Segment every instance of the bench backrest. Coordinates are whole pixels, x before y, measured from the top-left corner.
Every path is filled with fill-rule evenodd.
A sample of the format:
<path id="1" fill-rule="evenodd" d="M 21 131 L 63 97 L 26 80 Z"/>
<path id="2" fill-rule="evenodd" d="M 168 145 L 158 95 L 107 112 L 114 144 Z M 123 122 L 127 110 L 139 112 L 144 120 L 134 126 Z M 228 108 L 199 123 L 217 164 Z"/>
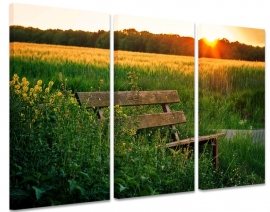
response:
<path id="1" fill-rule="evenodd" d="M 167 126 L 167 125 L 174 129 L 175 129 L 175 124 L 185 123 L 186 119 L 183 111 L 179 111 L 171 112 L 169 106 L 170 103 L 176 103 L 180 102 L 177 90 L 163 90 L 161 91 L 122 91 L 114 92 L 114 105 L 125 106 L 151 105 L 156 104 L 162 105 L 163 113 L 151 114 L 146 114 L 140 115 L 136 117 L 137 129 L 141 129 L 154 127 Z M 81 105 L 85 103 L 87 108 L 98 107 L 100 117 L 103 118 L 102 111 L 102 107 L 108 107 L 110 104 L 110 92 L 78 92 L 74 94 Z M 132 127 L 132 117 L 127 117 L 128 122 L 126 123 L 131 123 L 126 125 L 126 127 Z M 179 140 L 178 134 L 176 132 L 173 136 L 175 140 Z"/>

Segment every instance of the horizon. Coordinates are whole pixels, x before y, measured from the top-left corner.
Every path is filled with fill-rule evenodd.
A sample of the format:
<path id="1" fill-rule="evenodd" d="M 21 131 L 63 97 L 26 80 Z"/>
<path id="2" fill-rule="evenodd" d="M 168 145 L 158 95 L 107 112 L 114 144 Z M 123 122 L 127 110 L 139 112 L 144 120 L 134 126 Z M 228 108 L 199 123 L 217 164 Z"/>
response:
<path id="1" fill-rule="evenodd" d="M 261 47 L 265 47 L 265 31 L 264 29 L 260 29 L 244 27 L 232 26 L 213 24 L 200 24 L 198 27 L 198 40 L 205 38 L 209 41 L 212 42 L 215 40 L 226 38 L 230 43 L 238 41 L 239 43 L 249 45 L 256 47 L 258 46 Z"/>
<path id="2" fill-rule="evenodd" d="M 99 32 L 97 31 L 102 30 L 104 29 L 99 29 L 96 31 L 89 31 L 81 30 L 67 29 L 51 28 L 45 29 L 41 29 L 38 27 L 31 26 L 15 25 L 10 25 L 10 27 L 13 26 L 17 26 L 27 28 L 32 28 L 44 31 L 49 30 L 61 30 L 66 31 L 71 30 L 76 31 L 93 32 Z M 141 32 L 146 31 L 154 35 L 158 35 L 162 34 L 167 35 L 179 35 L 181 37 L 187 37 L 191 38 L 195 40 L 194 37 L 190 36 L 185 36 L 177 34 L 167 33 L 159 33 L 157 34 L 147 30 L 142 30 L 140 31 L 134 28 L 125 28 L 127 29 L 115 30 L 114 31 L 114 32 L 119 31 L 127 30 L 131 29 L 135 29 L 137 32 Z M 245 43 L 238 40 L 232 41 L 225 37 L 219 38 L 217 38 L 211 41 L 210 42 L 222 40 L 222 39 L 226 39 L 231 43 L 235 42 L 239 42 L 241 44 L 245 45 L 249 45 L 255 47 L 265 48 L 265 44 L 264 46 L 257 46 L 250 44 Z M 203 40 L 203 39 L 208 40 L 206 37 L 200 37 L 202 38 L 198 38 L 198 41 Z M 108 30 L 108 31 L 104 30 L 105 31 L 107 32 L 111 30 Z M 211 46 L 210 44 L 209 46 Z"/>

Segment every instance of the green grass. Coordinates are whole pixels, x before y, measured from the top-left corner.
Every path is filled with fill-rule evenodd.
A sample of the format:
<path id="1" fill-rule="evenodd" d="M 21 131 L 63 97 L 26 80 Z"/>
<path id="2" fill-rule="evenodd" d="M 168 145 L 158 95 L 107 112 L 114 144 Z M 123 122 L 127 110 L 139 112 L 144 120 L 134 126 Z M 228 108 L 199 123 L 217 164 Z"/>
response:
<path id="1" fill-rule="evenodd" d="M 126 131 L 121 124 L 115 121 L 114 158 L 114 196 L 117 198 L 125 198 L 192 191 L 194 190 L 194 159 L 193 148 L 174 150 L 166 148 L 165 143 L 172 141 L 169 127 L 154 128 L 135 131 Z M 115 91 L 122 90 L 177 90 L 180 98 L 180 103 L 170 104 L 171 110 L 184 110 L 187 120 L 187 124 L 177 125 L 177 129 L 181 138 L 194 137 L 194 72 L 190 71 L 189 67 L 193 65 L 193 58 L 181 57 L 172 57 L 159 55 L 159 63 L 152 62 L 149 58 L 154 56 L 151 54 L 145 54 L 133 53 L 121 52 L 123 55 L 122 60 L 128 62 L 129 58 L 133 58 L 130 64 L 125 64 L 116 63 L 114 69 L 114 85 Z M 135 120 L 137 115 L 145 113 L 155 113 L 162 112 L 161 105 L 154 105 L 152 106 L 122 107 L 115 108 L 115 117 L 121 118 L 124 114 L 134 116 Z M 188 60 L 188 63 L 181 62 Z"/>
<path id="2" fill-rule="evenodd" d="M 75 91 L 109 91 L 109 65 L 99 64 L 98 61 L 91 63 L 80 61 L 68 60 L 63 57 L 69 53 L 69 49 L 59 46 L 45 46 L 46 51 L 42 53 L 42 45 L 37 45 L 36 50 L 31 53 L 32 44 L 22 44 L 24 48 L 20 48 L 20 44 L 15 44 L 14 53 L 10 58 L 10 189 L 10 209 L 19 209 L 87 202 L 108 200 L 110 196 L 110 142 L 109 119 L 102 123 L 97 121 L 97 113 L 93 110 L 86 110 L 85 106 L 80 106 L 74 96 Z M 71 55 L 75 52 L 80 54 L 89 49 L 74 48 Z M 47 55 L 48 59 L 43 59 L 39 55 Z M 109 109 L 104 109 L 108 119 Z M 53 50 L 60 54 L 53 55 Z M 60 53 L 63 49 L 66 54 Z"/>
<path id="3" fill-rule="evenodd" d="M 240 130 L 261 129 L 265 129 L 265 70 L 264 63 L 241 61 L 220 60 L 201 58 L 199 62 L 199 135 L 205 135 L 216 132 L 221 129 L 235 129 Z M 229 187 L 265 183 L 265 150 L 264 141 L 257 143 L 252 142 L 252 137 L 249 135 L 239 135 L 230 140 L 223 138 L 220 139 L 219 152 L 219 167 L 216 171 L 213 167 L 210 150 L 202 150 L 199 155 L 199 189 L 208 189 Z"/>
<path id="4" fill-rule="evenodd" d="M 56 62 L 52 61 L 45 61 L 41 59 L 34 58 L 20 57 L 11 57 L 10 60 L 10 77 L 12 77 L 15 73 L 21 76 L 27 77 L 31 84 L 35 84 L 36 80 L 42 79 L 46 85 L 51 80 L 55 82 L 55 87 L 59 88 L 61 84 L 59 77 L 59 73 L 61 72 L 64 79 L 67 79 L 68 83 L 68 90 L 72 90 L 73 93 L 77 92 L 90 91 L 98 91 L 100 86 L 100 80 L 103 79 L 104 83 L 101 89 L 103 91 L 109 91 L 110 86 L 109 71 L 109 65 L 106 67 L 101 66 L 101 67 L 86 63 L 79 63 L 71 61 L 66 61 L 64 60 Z"/>
<path id="5" fill-rule="evenodd" d="M 209 150 L 205 147 L 200 155 L 199 162 L 199 188 L 204 190 L 209 189 L 231 187 L 248 185 L 259 184 L 265 183 L 265 149 L 264 144 L 259 142 L 253 143 L 250 135 L 244 135 L 242 136 L 237 136 L 232 140 L 220 139 L 219 154 L 219 165 L 218 169 L 215 169 L 212 164 L 211 158 L 212 156 Z"/>
<path id="6" fill-rule="evenodd" d="M 202 58 L 204 59 L 200 59 L 199 76 L 199 133 L 208 133 L 208 130 L 215 129 L 264 129 L 265 125 L 264 116 L 265 118 L 265 71 L 264 64 L 254 62 L 218 60 L 212 59 L 213 60 Z"/>
<path id="7" fill-rule="evenodd" d="M 30 80 L 30 87 L 34 87 L 39 79 L 43 81 L 41 86 L 44 93 L 50 81 L 55 81 L 47 100 L 53 97 L 57 100 L 53 104 L 40 108 L 46 101 L 42 98 L 32 104 L 21 95 L 16 95 L 11 87 L 10 112 L 10 151 L 11 158 L 10 163 L 11 207 L 23 208 L 102 200 L 109 198 L 109 124 L 98 126 L 95 112 L 78 106 L 69 91 L 73 94 L 78 91 L 109 91 L 109 65 L 96 59 L 91 62 L 69 59 L 62 53 L 55 57 L 51 52 L 46 50 L 47 60 L 28 52 L 18 56 L 10 55 L 10 81 L 15 73 Z M 167 127 L 137 131 L 126 131 L 122 126 L 115 123 L 114 135 L 115 197 L 124 198 L 190 191 L 194 191 L 194 156 L 192 147 L 176 151 L 165 148 L 165 143 L 171 141 L 170 131 Z M 241 65 L 246 62 L 207 60 L 202 62 L 199 69 L 199 134 L 206 135 L 217 129 L 264 129 L 264 66 L 253 64 Z M 189 57 L 122 52 L 123 56 L 118 55 L 119 63 L 115 63 L 114 90 L 177 90 L 180 98 L 180 103 L 170 104 L 171 111 L 183 110 L 188 123 L 176 126 L 181 138 L 194 137 L 194 59 Z M 201 189 L 217 188 L 264 183 L 264 146 L 252 143 L 250 138 L 236 138 L 231 141 L 221 138 L 219 151 L 220 167 L 214 171 L 209 150 L 202 148 L 199 161 L 199 184 Z M 127 107 L 115 112 L 115 116 L 121 117 L 125 114 L 135 116 L 141 113 L 161 112 L 161 107 L 157 105 L 148 107 Z M 61 98 L 57 95 L 59 91 L 63 94 Z M 108 118 L 108 108 L 105 112 Z"/>

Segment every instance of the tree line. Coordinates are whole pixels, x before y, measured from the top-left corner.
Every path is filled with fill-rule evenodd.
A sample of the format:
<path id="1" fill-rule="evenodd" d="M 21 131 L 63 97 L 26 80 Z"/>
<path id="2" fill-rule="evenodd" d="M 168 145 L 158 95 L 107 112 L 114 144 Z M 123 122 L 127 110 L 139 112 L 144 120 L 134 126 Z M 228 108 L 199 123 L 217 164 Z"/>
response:
<path id="1" fill-rule="evenodd" d="M 177 55 L 194 56 L 194 38 L 190 37 L 182 37 L 178 35 L 174 34 L 154 34 L 147 31 L 143 31 L 139 32 L 132 28 L 130 29 L 126 29 L 114 32 L 114 50 L 122 50 L 140 52 L 154 53 L 167 54 Z"/>
<path id="2" fill-rule="evenodd" d="M 116 31 L 114 33 L 114 50 L 124 50 L 129 51 L 177 55 L 190 56 L 194 56 L 194 38 L 182 36 L 174 34 L 156 34 L 146 31 L 138 31 L 133 28 Z M 110 31 L 99 30 L 98 32 L 91 32 L 79 30 L 70 30 L 53 29 L 41 30 L 37 28 L 30 27 L 16 26 L 10 26 L 10 42 L 27 42 L 49 44 L 99 48 L 110 49 Z M 244 60 L 253 61 L 265 61 L 265 47 L 256 47 L 237 42 L 231 42 L 224 38 L 222 39 L 218 39 L 215 46 L 211 46 L 203 39 L 199 39 L 199 57 Z"/>
<path id="3" fill-rule="evenodd" d="M 110 49 L 110 31 L 99 30 L 98 32 L 91 32 L 79 30 L 75 30 L 68 29 L 70 30 L 53 29 L 41 30 L 37 28 L 30 27 L 16 26 L 12 25 L 14 26 L 10 26 L 10 42 L 28 42 L 45 44 L 49 44 L 64 45 L 71 46 L 88 47 Z"/>
<path id="4" fill-rule="evenodd" d="M 248 45 L 241 43 L 237 41 L 233 42 L 228 42 L 230 41 L 225 38 L 221 39 L 216 40 L 216 44 L 214 46 L 208 45 L 205 39 L 200 39 L 199 42 L 199 57 L 215 58 L 228 59 L 240 60 L 253 61 L 265 61 L 265 47 L 263 47 Z"/>

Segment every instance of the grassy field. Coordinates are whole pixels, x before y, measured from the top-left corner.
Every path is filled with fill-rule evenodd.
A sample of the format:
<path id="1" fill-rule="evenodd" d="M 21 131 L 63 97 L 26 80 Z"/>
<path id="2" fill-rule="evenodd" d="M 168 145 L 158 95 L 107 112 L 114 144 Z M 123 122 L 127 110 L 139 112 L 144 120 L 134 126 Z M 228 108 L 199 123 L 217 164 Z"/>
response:
<path id="1" fill-rule="evenodd" d="M 205 135 L 216 132 L 220 129 L 264 129 L 264 103 L 265 99 L 264 86 L 264 63 L 240 61 L 208 59 L 204 58 L 199 60 L 199 135 Z M 183 150 L 178 152 L 164 149 L 164 143 L 169 141 L 168 134 L 168 129 L 148 130 L 141 132 L 120 133 L 120 126 L 115 125 L 115 146 L 115 196 L 119 198 L 167 193 L 180 192 L 192 190 L 194 185 L 194 172 L 193 149 Z M 117 51 L 115 55 L 115 90 L 150 90 L 177 89 L 182 103 L 171 106 L 175 110 L 183 110 L 187 117 L 187 125 L 177 126 L 181 139 L 194 136 L 194 61 L 192 57 L 186 57 Z M 199 188 L 208 189 L 264 183 L 265 176 L 265 147 L 260 143 L 252 143 L 249 134 L 242 137 L 236 137 L 232 140 L 220 139 L 219 155 L 220 165 L 218 169 L 213 169 L 211 154 L 208 148 L 200 149 L 199 168 Z M 141 107 L 129 109 L 121 108 L 119 112 L 116 108 L 115 117 L 122 113 L 129 114 L 137 114 L 136 111 L 148 113 L 156 112 L 160 109 L 154 106 L 145 108 Z M 176 161 L 176 155 L 178 156 L 178 163 L 174 164 L 168 161 Z M 168 181 L 170 186 L 169 190 Z"/>
<path id="2" fill-rule="evenodd" d="M 74 93 L 78 91 L 109 91 L 110 85 L 109 73 L 110 61 L 110 54 L 109 50 L 99 49 L 94 48 L 74 47 L 28 43 L 20 43 L 16 42 L 10 44 L 10 79 L 15 73 L 21 76 L 25 76 L 31 84 L 35 84 L 37 80 L 42 79 L 44 84 L 48 84 L 49 81 L 54 81 L 54 87 L 59 88 L 62 82 L 59 79 L 59 73 L 62 72 L 63 80 L 67 80 L 68 89 Z M 102 80 L 102 87 L 100 87 L 100 80 Z"/>
<path id="3" fill-rule="evenodd" d="M 114 194 L 116 198 L 124 198 L 153 195 L 191 191 L 194 191 L 194 158 L 193 149 L 189 148 L 183 149 L 176 151 L 172 149 L 166 149 L 165 144 L 171 140 L 170 135 L 170 129 L 167 127 L 137 131 L 124 131 L 121 126 L 115 123 L 114 156 L 114 164 L 115 168 L 114 173 L 115 177 L 114 186 Z M 185 138 L 194 136 L 194 58 L 178 56 L 155 54 L 140 53 L 120 51 L 115 51 L 114 84 L 115 91 L 122 90 L 177 90 L 180 98 L 181 103 L 173 104 L 169 107 L 173 110 L 184 110 L 187 119 L 187 123 L 177 127 L 180 137 Z M 130 115 L 136 115 L 140 113 L 145 113 L 162 112 L 161 105 L 155 106 L 143 106 L 123 108 L 119 107 L 115 108 L 115 116 L 120 118 L 123 114 Z"/>
<path id="4" fill-rule="evenodd" d="M 265 128 L 265 64 L 261 62 L 253 62 L 199 58 L 199 134 L 204 135 L 215 132 L 221 129 L 238 129 L 253 130 Z M 211 154 L 208 149 L 203 149 L 200 154 L 199 163 L 199 188 L 204 189 L 222 188 L 226 187 L 259 184 L 265 182 L 265 153 L 264 140 L 254 143 L 251 135 L 247 134 L 241 136 L 239 135 L 229 140 L 222 138 L 220 139 L 219 154 L 220 166 L 216 171 L 211 164 Z"/>
<path id="5" fill-rule="evenodd" d="M 108 200 L 110 196 L 110 134 L 108 121 L 97 124 L 97 114 L 92 110 L 86 110 L 85 106 L 80 107 L 74 97 L 74 91 L 109 91 L 109 50 L 105 50 L 49 45 L 41 45 L 26 43 L 10 43 L 10 50 L 10 209 L 17 209 L 76 203 L 93 201 Z"/>
<path id="6" fill-rule="evenodd" d="M 109 199 L 109 139 L 110 135 L 108 122 L 98 126 L 95 112 L 78 106 L 73 94 L 78 91 L 108 91 L 110 86 L 109 79 L 109 50 L 23 43 L 10 43 L 10 170 L 11 204 L 12 208 L 23 208 L 102 200 Z M 137 131 L 126 131 L 115 122 L 114 129 L 114 194 L 116 198 L 123 198 L 182 192 L 194 190 L 194 156 L 192 148 L 175 150 L 165 148 L 165 143 L 170 141 L 170 131 L 167 127 Z M 240 61 L 232 61 L 201 58 L 199 62 L 199 135 L 206 135 L 221 129 L 264 129 L 265 75 L 264 63 Z M 115 91 L 126 90 L 177 90 L 181 101 L 171 105 L 171 111 L 183 110 L 187 119 L 187 124 L 177 125 L 177 130 L 181 139 L 194 136 L 194 57 L 115 51 L 114 84 Z M 220 139 L 219 155 L 220 165 L 218 169 L 213 168 L 209 149 L 202 147 L 199 157 L 199 185 L 201 189 L 207 189 L 263 183 L 265 178 L 264 145 L 252 143 L 249 135 L 242 137 L 236 137 L 229 141 L 224 138 Z M 119 118 L 132 114 L 161 112 L 161 106 L 114 108 L 114 116 Z M 109 118 L 109 108 L 104 113 Z"/>

